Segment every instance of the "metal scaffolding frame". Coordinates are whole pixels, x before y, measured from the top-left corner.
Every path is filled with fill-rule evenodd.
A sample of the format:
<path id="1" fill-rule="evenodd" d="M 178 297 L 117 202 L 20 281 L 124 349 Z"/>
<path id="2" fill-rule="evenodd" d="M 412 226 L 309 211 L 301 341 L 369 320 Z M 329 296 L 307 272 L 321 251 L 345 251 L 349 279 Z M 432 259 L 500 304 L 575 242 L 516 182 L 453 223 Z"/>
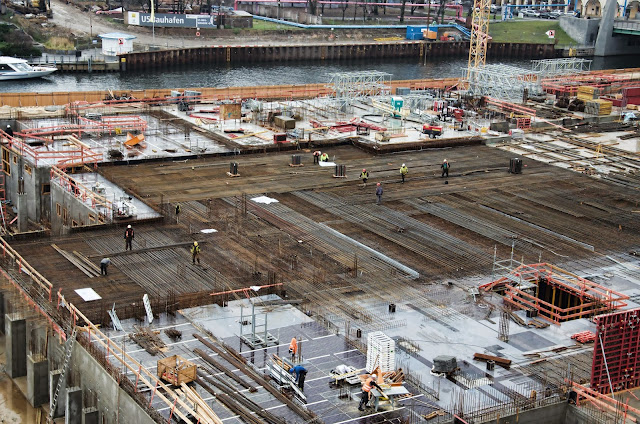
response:
<path id="1" fill-rule="evenodd" d="M 351 105 L 354 101 L 373 96 L 389 95 L 391 92 L 391 80 L 392 74 L 373 70 L 368 71 L 331 73 L 329 87 L 333 90 L 335 98 L 341 108 L 345 106 Z"/>
<path id="2" fill-rule="evenodd" d="M 592 61 L 587 59 L 574 57 L 570 58 L 560 58 L 554 59 L 532 60 L 531 62 L 532 66 L 531 71 L 538 74 L 541 77 L 560 75 L 565 76 L 569 74 L 575 74 L 585 72 L 589 72 L 591 67 Z"/>
<path id="3" fill-rule="evenodd" d="M 526 88 L 531 93 L 537 93 L 542 91 L 537 73 L 531 71 L 526 69 L 504 64 L 490 64 L 480 68 L 463 68 L 464 72 L 467 72 L 467 77 L 469 84 L 469 93 L 474 95 L 495 97 L 499 99 L 521 101 L 523 97 L 523 93 Z"/>

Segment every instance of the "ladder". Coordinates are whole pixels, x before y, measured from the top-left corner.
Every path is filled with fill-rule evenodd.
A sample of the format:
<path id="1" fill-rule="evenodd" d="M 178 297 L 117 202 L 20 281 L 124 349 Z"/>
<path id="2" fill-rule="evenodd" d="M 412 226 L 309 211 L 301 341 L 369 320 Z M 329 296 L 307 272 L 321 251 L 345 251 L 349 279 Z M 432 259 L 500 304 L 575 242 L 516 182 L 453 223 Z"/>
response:
<path id="1" fill-rule="evenodd" d="M 49 414 L 49 418 L 48 422 L 53 422 L 54 415 L 57 408 L 57 404 L 59 393 L 64 383 L 66 371 L 68 369 L 73 350 L 73 346 L 75 342 L 78 328 L 77 326 L 74 326 L 71 336 L 67 341 L 66 346 L 66 351 L 64 361 L 57 385 L 52 400 Z"/>

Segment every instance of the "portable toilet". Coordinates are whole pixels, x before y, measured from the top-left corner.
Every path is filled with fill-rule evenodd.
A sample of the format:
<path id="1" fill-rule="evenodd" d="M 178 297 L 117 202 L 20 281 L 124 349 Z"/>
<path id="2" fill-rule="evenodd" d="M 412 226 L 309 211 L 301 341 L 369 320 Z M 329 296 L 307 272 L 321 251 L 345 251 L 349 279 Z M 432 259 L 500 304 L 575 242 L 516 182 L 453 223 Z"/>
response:
<path id="1" fill-rule="evenodd" d="M 402 97 L 394 96 L 392 96 L 391 99 L 391 106 L 395 109 L 393 110 L 399 111 L 402 109 L 403 105 L 404 102 Z"/>

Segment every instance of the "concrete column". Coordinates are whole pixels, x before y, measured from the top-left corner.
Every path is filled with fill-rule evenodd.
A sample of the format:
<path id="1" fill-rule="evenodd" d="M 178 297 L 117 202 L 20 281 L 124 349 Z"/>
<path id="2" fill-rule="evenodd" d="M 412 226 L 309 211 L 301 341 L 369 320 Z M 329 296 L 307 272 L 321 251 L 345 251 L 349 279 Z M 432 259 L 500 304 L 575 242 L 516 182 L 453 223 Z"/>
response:
<path id="1" fill-rule="evenodd" d="M 0 291 L 0 334 L 5 334 L 5 316 L 6 310 L 5 303 L 5 299 L 7 292 L 5 291 Z"/>
<path id="2" fill-rule="evenodd" d="M 614 43 L 613 36 L 613 27 L 615 15 L 618 5 L 617 0 L 608 0 L 604 7 L 595 46 L 595 56 L 604 56 L 611 53 L 611 48 Z"/>
<path id="3" fill-rule="evenodd" d="M 8 313 L 5 317 L 6 366 L 6 373 L 12 378 L 26 376 L 27 372 L 26 335 L 26 321 L 23 317 Z"/>
<path id="4" fill-rule="evenodd" d="M 82 424 L 82 420 L 83 414 L 82 415 L 83 406 L 82 389 L 79 387 L 73 387 L 66 390 L 67 394 L 66 398 L 65 417 L 65 424 Z"/>
<path id="5" fill-rule="evenodd" d="M 46 403 L 49 399 L 48 370 L 48 360 L 42 355 L 29 355 L 27 359 L 27 398 L 29 402 L 34 408 Z"/>
<path id="6" fill-rule="evenodd" d="M 90 407 L 92 408 L 84 408 L 82 414 L 82 424 L 100 424 L 100 413 L 98 409 L 94 407 Z"/>
<path id="7" fill-rule="evenodd" d="M 17 194 L 17 198 L 16 205 L 18 213 L 18 230 L 21 232 L 26 232 L 28 229 L 28 217 L 27 198 L 27 194 L 24 192 Z"/>
<path id="8" fill-rule="evenodd" d="M 56 410 L 54 414 L 54 418 L 62 417 L 64 415 L 66 402 L 66 391 L 64 385 L 62 386 L 59 392 L 56 406 Z M 62 370 L 61 369 L 57 370 L 50 371 L 49 386 L 49 393 L 51 394 L 50 405 L 50 410 L 52 406 L 53 396 L 55 392 Z"/>

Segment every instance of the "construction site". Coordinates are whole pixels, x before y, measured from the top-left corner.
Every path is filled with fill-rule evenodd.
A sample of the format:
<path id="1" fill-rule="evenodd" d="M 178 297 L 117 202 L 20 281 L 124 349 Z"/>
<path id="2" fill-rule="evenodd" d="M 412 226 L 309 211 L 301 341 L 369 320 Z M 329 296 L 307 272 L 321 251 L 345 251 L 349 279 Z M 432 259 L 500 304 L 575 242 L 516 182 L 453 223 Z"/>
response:
<path id="1" fill-rule="evenodd" d="M 268 87 L 161 89 L 142 92 L 0 93 L 1 206 L 0 330 L 5 348 L 3 370 L 31 405 L 24 422 L 107 423 L 494 423 L 633 423 L 640 419 L 638 352 L 640 311 L 640 169 L 638 116 L 640 69 L 591 71 L 589 59 L 575 58 L 532 61 L 530 68 L 485 64 L 487 6 L 474 14 L 469 65 L 458 79 L 394 81 L 392 75 L 374 70 L 330 74 L 325 85 Z"/>

